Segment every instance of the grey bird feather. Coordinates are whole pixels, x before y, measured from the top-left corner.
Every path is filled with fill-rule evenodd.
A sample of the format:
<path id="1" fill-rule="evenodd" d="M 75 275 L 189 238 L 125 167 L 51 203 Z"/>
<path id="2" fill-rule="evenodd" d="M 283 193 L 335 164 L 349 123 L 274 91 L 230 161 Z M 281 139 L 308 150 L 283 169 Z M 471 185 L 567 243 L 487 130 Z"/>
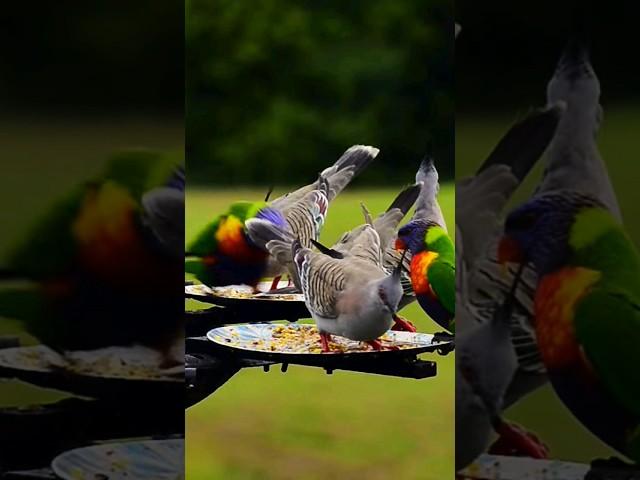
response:
<path id="1" fill-rule="evenodd" d="M 422 161 L 416 176 L 416 183 L 422 183 L 422 188 L 420 194 L 416 202 L 416 210 L 412 219 L 426 219 L 436 223 L 446 231 L 448 230 L 437 198 L 439 191 L 439 176 L 432 157 L 428 154 Z"/>
<path id="2" fill-rule="evenodd" d="M 325 169 L 320 173 L 317 181 L 278 198 L 272 201 L 270 206 L 280 211 L 286 219 L 290 233 L 295 238 L 300 238 L 303 246 L 311 248 L 311 240 L 317 240 L 331 201 L 359 174 L 370 165 L 379 153 L 379 149 L 370 146 L 354 145 L 345 151 L 343 155 L 331 166 Z M 278 257 L 272 255 L 268 261 L 266 276 L 278 276 L 288 272 L 295 284 L 295 275 L 291 255 L 281 253 Z M 260 248 L 266 248 L 266 242 L 256 243 Z M 253 233 L 247 224 L 247 231 L 250 239 Z"/>
<path id="3" fill-rule="evenodd" d="M 365 205 L 361 204 L 366 223 L 344 233 L 340 240 L 331 247 L 347 256 L 353 254 L 354 245 L 358 242 L 361 236 L 368 233 L 368 225 L 372 226 L 380 239 L 381 259 L 383 268 L 388 272 L 392 272 L 401 260 L 402 253 L 395 250 L 394 245 L 399 225 L 402 220 L 411 209 L 421 193 L 422 183 L 417 183 L 402 190 L 395 198 L 388 208 L 374 220 Z M 415 296 L 409 276 L 411 258 L 409 254 L 402 259 L 403 265 L 401 280 L 404 294 L 400 304 L 400 309 L 415 300 Z"/>
<path id="4" fill-rule="evenodd" d="M 399 276 L 396 272 L 390 275 L 377 265 L 375 261 L 356 255 L 342 259 L 336 259 L 304 247 L 297 240 L 292 243 L 292 254 L 299 276 L 307 307 L 321 332 L 341 336 L 358 341 L 369 341 L 377 339 L 390 328 L 402 294 Z M 375 236 L 375 230 L 369 226 L 368 231 Z M 357 243 L 355 249 L 364 244 Z M 378 239 L 374 244 L 380 244 Z"/>
<path id="5" fill-rule="evenodd" d="M 326 178 L 330 186 L 327 200 L 331 201 L 358 175 L 367 168 L 379 153 L 379 149 L 371 146 L 355 145 L 345 151 L 337 161 L 332 166 L 325 169 L 321 172 L 320 176 Z M 291 205 L 295 204 L 308 193 L 316 188 L 315 183 L 300 188 L 276 199 L 272 201 L 271 206 L 286 214 Z"/>

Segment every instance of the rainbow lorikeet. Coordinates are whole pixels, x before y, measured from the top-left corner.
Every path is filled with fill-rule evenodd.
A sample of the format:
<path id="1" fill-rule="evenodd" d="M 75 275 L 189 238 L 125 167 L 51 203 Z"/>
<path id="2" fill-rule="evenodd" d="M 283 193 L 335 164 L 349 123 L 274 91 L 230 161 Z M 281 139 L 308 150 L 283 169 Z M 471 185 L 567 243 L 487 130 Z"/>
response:
<path id="1" fill-rule="evenodd" d="M 534 302 L 534 322 L 537 344 L 551 383 L 560 398 L 580 421 L 599 438 L 636 462 L 640 460 L 640 356 L 637 349 L 640 344 L 640 256 L 618 220 L 598 201 L 582 192 L 562 191 L 537 196 L 512 212 L 505 221 L 505 230 L 498 249 L 498 259 L 502 262 L 533 263 L 539 275 Z"/>
<path id="2" fill-rule="evenodd" d="M 416 210 L 411 221 L 399 229 L 395 246 L 397 250 L 408 250 L 411 255 L 410 270 L 411 283 L 418 302 L 428 315 L 443 328 L 454 333 L 455 301 L 455 249 L 453 243 L 447 233 L 445 221 L 437 197 L 439 190 L 438 173 L 431 158 L 427 157 L 422 161 L 416 176 L 416 182 L 422 185 L 416 204 Z"/>
<path id="3" fill-rule="evenodd" d="M 351 147 L 331 166 L 322 171 L 317 181 L 269 202 L 237 202 L 207 225 L 187 247 L 185 270 L 207 285 L 214 286 L 245 284 L 253 287 L 255 292 L 261 277 L 275 276 L 271 289 L 275 289 L 282 273 L 288 272 L 291 279 L 297 282 L 293 262 L 268 254 L 264 239 L 251 236 L 246 224 L 249 220 L 256 222 L 264 222 L 294 238 L 299 238 L 304 247 L 311 247 L 311 240 L 317 240 L 331 201 L 362 171 L 375 159 L 380 150 L 368 146 L 356 145 Z"/>
<path id="4" fill-rule="evenodd" d="M 59 201 L 35 223 L 31 231 L 13 248 L 6 267 L 16 277 L 0 289 L 0 315 L 22 321 L 26 330 L 45 344 L 60 350 L 94 349 L 107 346 L 139 343 L 165 350 L 179 336 L 183 318 L 182 278 L 184 223 L 184 173 L 174 155 L 138 151 L 119 154 L 112 158 L 101 175 L 79 186 Z"/>
<path id="5" fill-rule="evenodd" d="M 411 282 L 418 301 L 425 312 L 439 325 L 451 332 L 455 332 L 455 252 L 453 243 L 444 229 L 436 223 L 421 219 L 416 219 L 400 228 L 396 242 L 396 249 L 408 249 L 412 256 L 411 260 L 410 271 Z"/>
<path id="6" fill-rule="evenodd" d="M 237 284 L 246 284 L 255 287 L 267 270 L 268 252 L 258 247 L 249 237 L 245 228 L 245 221 L 256 218 L 265 220 L 283 228 L 287 228 L 287 224 L 283 215 L 277 210 L 268 206 L 266 202 L 243 202 L 232 203 L 227 212 L 219 216 L 204 229 L 189 246 L 187 255 L 194 258 L 185 261 L 185 271 L 195 275 L 198 280 L 210 286 L 217 286 Z"/>

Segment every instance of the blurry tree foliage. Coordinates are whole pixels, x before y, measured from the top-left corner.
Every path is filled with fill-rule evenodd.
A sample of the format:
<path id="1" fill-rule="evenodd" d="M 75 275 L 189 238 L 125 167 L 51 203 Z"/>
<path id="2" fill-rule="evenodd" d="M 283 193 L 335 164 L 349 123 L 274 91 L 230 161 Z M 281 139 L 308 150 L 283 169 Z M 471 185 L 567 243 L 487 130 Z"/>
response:
<path id="1" fill-rule="evenodd" d="M 376 166 L 364 175 L 364 182 L 382 184 L 388 181 L 410 181 L 422 156 L 429 148 L 434 152 L 442 177 L 453 176 L 454 105 L 453 100 L 453 2 L 449 0 L 323 0 L 186 0 L 186 99 L 188 179 L 191 184 L 224 185 L 238 184 L 297 183 L 309 180 L 353 143 L 373 144 L 382 150 Z"/>

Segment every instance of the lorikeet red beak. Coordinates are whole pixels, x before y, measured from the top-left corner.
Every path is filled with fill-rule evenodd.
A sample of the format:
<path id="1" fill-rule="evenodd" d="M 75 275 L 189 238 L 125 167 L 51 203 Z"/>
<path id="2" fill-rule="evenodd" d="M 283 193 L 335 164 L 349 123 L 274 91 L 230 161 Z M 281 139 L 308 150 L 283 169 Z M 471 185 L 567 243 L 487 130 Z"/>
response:
<path id="1" fill-rule="evenodd" d="M 406 244 L 403 239 L 397 238 L 395 242 L 395 249 L 398 250 L 406 250 Z"/>

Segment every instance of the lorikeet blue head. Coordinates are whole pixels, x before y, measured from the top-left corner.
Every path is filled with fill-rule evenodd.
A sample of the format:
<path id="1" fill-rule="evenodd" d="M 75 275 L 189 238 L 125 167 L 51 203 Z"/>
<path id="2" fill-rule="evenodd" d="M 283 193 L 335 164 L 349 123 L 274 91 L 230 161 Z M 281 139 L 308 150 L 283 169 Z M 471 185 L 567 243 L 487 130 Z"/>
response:
<path id="1" fill-rule="evenodd" d="M 582 209 L 600 206 L 598 202 L 590 197 L 576 192 L 563 192 L 561 193 L 552 193 L 536 197 L 511 212 L 505 222 L 504 234 L 498 248 L 498 260 L 502 263 L 510 262 L 517 263 L 532 262 L 540 274 L 552 271 L 565 261 L 570 252 L 569 238 L 576 216 Z"/>
<path id="2" fill-rule="evenodd" d="M 424 219 L 416 219 L 408 223 L 399 229 L 395 247 L 399 250 L 403 250 L 407 249 L 414 255 L 425 249 L 425 240 L 428 229 L 432 227 L 439 226 L 435 223 Z"/>

